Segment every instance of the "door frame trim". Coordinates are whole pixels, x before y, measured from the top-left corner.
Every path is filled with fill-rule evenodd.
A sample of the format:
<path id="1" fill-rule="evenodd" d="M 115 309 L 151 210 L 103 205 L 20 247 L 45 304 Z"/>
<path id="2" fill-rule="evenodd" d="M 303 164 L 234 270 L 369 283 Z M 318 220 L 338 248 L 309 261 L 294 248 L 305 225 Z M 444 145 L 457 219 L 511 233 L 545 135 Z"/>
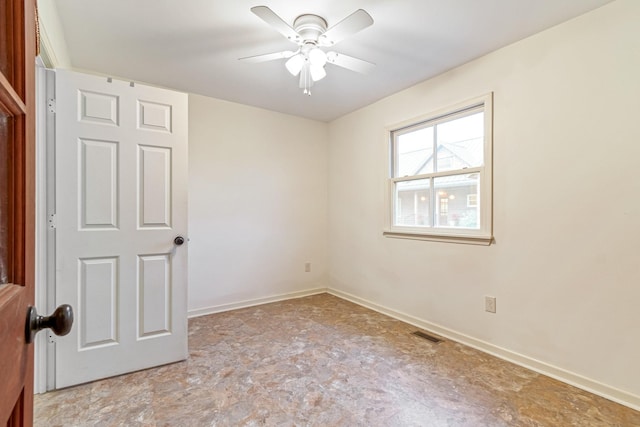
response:
<path id="1" fill-rule="evenodd" d="M 49 228 L 48 221 L 49 214 L 54 212 L 55 208 L 53 188 L 55 188 L 55 171 L 51 154 L 55 145 L 54 136 L 55 127 L 51 114 L 48 110 L 48 99 L 54 98 L 55 90 L 55 72 L 47 67 L 42 57 L 36 57 L 36 167 L 35 258 L 35 305 L 39 313 L 49 313 L 54 310 L 55 300 L 55 229 Z M 35 336 L 34 346 L 34 393 L 38 394 L 55 389 L 55 345 L 51 331 L 47 330 Z"/>

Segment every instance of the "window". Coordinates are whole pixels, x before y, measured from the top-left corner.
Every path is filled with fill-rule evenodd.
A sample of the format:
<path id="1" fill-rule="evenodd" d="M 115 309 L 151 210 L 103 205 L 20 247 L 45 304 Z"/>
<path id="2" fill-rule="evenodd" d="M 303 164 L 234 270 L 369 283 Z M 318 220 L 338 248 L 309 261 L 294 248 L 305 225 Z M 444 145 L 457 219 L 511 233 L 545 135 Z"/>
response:
<path id="1" fill-rule="evenodd" d="M 385 234 L 390 237 L 400 237 L 430 240 L 459 241 L 466 243 L 490 244 L 492 237 L 492 164 L 492 96 L 490 94 L 457 106 L 392 127 L 388 131 L 389 172 L 388 177 L 388 211 Z"/>

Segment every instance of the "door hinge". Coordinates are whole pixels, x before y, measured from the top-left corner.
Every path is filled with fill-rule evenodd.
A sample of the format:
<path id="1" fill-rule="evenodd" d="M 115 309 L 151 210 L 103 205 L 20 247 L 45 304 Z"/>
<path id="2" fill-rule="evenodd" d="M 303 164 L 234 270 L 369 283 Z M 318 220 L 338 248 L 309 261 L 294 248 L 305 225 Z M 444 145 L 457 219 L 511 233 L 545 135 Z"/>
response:
<path id="1" fill-rule="evenodd" d="M 54 98 L 50 98 L 47 103 L 48 111 L 50 113 L 56 113 L 56 101 Z"/>
<path id="2" fill-rule="evenodd" d="M 56 214 L 50 214 L 48 220 L 48 225 L 49 229 L 56 229 L 57 225 L 56 216 Z"/>

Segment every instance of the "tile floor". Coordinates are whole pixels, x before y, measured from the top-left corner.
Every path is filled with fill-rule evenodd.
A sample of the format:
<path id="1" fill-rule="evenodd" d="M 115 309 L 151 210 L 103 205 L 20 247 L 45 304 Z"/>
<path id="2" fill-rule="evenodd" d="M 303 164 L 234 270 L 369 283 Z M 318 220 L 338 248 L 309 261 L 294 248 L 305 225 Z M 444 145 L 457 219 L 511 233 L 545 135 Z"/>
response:
<path id="1" fill-rule="evenodd" d="M 189 324 L 190 356 L 187 361 L 35 396 L 35 426 L 450 426 L 640 426 L 640 412 L 633 410 L 451 341 L 435 344 L 411 334 L 416 328 L 330 295 L 322 294 L 192 319 Z"/>

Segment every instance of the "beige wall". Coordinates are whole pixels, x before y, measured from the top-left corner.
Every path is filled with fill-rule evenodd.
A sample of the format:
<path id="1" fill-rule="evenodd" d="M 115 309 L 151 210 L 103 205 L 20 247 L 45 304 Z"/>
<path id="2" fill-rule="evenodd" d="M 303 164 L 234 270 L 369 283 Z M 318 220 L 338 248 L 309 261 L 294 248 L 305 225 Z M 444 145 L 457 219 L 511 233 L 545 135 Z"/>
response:
<path id="1" fill-rule="evenodd" d="M 40 26 L 40 34 L 44 52 L 41 52 L 52 62 L 48 66 L 59 68 L 70 68 L 71 64 L 63 30 L 54 0 L 38 0 L 37 2 Z"/>
<path id="2" fill-rule="evenodd" d="M 640 1 L 621 0 L 493 53 L 374 104 L 331 123 L 329 165 L 330 223 L 330 287 L 450 332 L 475 345 L 640 406 L 640 251 L 636 240 L 640 235 L 640 180 L 637 167 L 640 156 Z M 488 247 L 383 238 L 385 153 L 384 127 L 489 92 L 494 91 L 494 245 Z M 497 296 L 497 314 L 484 313 L 484 295 Z"/>
<path id="3" fill-rule="evenodd" d="M 189 309 L 192 314 L 237 306 L 244 301 L 253 301 L 327 286 L 327 143 L 327 124 L 256 108 L 191 94 L 189 105 L 189 200 Z M 305 273 L 305 262 L 311 262 L 311 272 Z"/>

